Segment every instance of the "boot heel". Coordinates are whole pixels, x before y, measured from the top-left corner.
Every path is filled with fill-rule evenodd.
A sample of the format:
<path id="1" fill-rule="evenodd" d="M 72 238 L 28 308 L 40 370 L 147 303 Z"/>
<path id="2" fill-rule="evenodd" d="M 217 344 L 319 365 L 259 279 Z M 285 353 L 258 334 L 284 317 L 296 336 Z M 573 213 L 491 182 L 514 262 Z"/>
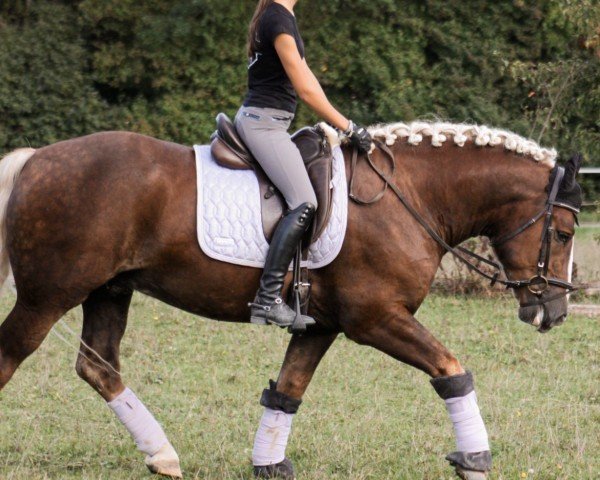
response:
<path id="1" fill-rule="evenodd" d="M 270 310 L 270 307 L 266 307 L 256 303 L 256 298 L 254 302 L 249 302 L 248 305 L 251 309 L 250 314 L 250 323 L 258 325 L 267 325 L 268 323 L 266 319 L 267 312 Z"/>
<path id="2" fill-rule="evenodd" d="M 250 322 L 251 324 L 260 325 L 268 325 L 268 323 L 265 318 L 257 316 L 251 316 L 250 318 Z"/>

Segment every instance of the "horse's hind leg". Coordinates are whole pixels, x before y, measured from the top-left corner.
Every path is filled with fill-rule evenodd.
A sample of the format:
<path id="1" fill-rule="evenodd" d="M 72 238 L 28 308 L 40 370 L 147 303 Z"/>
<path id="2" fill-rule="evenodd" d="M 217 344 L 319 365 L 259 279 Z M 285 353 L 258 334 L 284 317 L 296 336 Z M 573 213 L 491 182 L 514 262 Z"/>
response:
<path id="1" fill-rule="evenodd" d="M 20 364 L 38 348 L 56 321 L 65 313 L 66 309 L 55 307 L 33 308 L 18 301 L 0 327 L 0 390 L 6 385 Z"/>
<path id="2" fill-rule="evenodd" d="M 128 311 L 132 295 L 132 290 L 116 286 L 105 286 L 93 292 L 83 304 L 84 319 L 83 324 L 82 343 L 76 366 L 77 374 L 94 388 L 105 400 L 131 434 L 140 450 L 146 454 L 146 464 L 152 472 L 174 477 L 182 477 L 177 455 L 159 424 L 133 392 L 124 385 L 120 374 L 119 349 L 121 340 L 125 331 Z"/>
<path id="3" fill-rule="evenodd" d="M 297 411 L 304 393 L 309 384 L 320 361 L 337 336 L 337 333 L 318 334 L 293 335 L 287 350 L 284 362 L 279 375 L 277 383 L 270 381 L 270 388 L 265 390 L 261 398 L 261 403 L 265 408 L 256 436 L 252 456 L 255 476 L 263 478 L 295 479 L 292 463 L 285 456 L 285 451 L 293 417 Z"/>
<path id="4" fill-rule="evenodd" d="M 392 311 L 373 308 L 369 312 L 377 315 L 377 321 L 367 325 L 358 322 L 345 332 L 347 336 L 359 343 L 372 346 L 403 362 L 416 367 L 433 377 L 431 383 L 438 394 L 444 400 L 455 430 L 457 450 L 446 457 L 455 468 L 460 478 L 467 480 L 475 480 L 484 479 L 491 468 L 491 456 L 486 429 L 478 407 L 471 374 L 464 371 L 456 358 L 422 325 L 406 310 Z"/>

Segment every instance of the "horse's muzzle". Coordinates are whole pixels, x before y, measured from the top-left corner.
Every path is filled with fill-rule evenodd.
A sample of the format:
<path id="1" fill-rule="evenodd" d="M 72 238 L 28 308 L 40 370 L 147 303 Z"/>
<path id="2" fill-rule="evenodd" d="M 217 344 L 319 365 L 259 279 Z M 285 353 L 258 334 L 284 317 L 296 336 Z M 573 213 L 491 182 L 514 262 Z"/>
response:
<path id="1" fill-rule="evenodd" d="M 534 305 L 519 308 L 519 319 L 524 322 L 532 325 L 537 328 L 537 332 L 545 333 L 554 327 L 563 324 L 567 316 L 567 312 L 568 302 L 566 296 L 549 301 L 541 305 Z"/>

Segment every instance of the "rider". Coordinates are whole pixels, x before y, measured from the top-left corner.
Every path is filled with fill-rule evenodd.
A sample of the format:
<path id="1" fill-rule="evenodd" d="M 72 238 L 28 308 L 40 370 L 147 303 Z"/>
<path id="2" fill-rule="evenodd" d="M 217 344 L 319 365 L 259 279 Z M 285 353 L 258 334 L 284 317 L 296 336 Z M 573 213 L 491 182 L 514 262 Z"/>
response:
<path id="1" fill-rule="evenodd" d="M 251 304 L 251 322 L 260 324 L 271 323 L 284 327 L 292 324 L 296 314 L 281 298 L 283 282 L 292 258 L 300 240 L 309 227 L 317 207 L 317 200 L 299 151 L 287 131 L 294 116 L 296 105 L 296 94 L 322 118 L 343 132 L 353 144 L 363 151 L 369 151 L 372 139 L 365 128 L 356 125 L 341 114 L 330 104 L 318 81 L 308 66 L 304 57 L 304 45 L 298 29 L 293 9 L 298 0 L 259 0 L 249 28 L 248 41 L 248 91 L 244 101 L 235 118 L 235 126 L 240 136 L 270 179 L 285 198 L 289 210 L 284 216 L 274 232 L 256 297 Z M 313 319 L 305 318 L 305 323 L 313 323 Z"/>

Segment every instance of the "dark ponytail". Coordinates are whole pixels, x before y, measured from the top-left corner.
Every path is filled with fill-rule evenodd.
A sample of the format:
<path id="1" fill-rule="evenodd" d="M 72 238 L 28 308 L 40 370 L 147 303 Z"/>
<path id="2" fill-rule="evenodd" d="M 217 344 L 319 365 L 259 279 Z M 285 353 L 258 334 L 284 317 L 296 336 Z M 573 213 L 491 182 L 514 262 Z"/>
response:
<path id="1" fill-rule="evenodd" d="M 259 21 L 264 11 L 274 0 L 259 0 L 255 11 L 249 26 L 247 46 L 247 51 L 248 57 L 253 57 L 257 49 L 257 30 Z"/>

